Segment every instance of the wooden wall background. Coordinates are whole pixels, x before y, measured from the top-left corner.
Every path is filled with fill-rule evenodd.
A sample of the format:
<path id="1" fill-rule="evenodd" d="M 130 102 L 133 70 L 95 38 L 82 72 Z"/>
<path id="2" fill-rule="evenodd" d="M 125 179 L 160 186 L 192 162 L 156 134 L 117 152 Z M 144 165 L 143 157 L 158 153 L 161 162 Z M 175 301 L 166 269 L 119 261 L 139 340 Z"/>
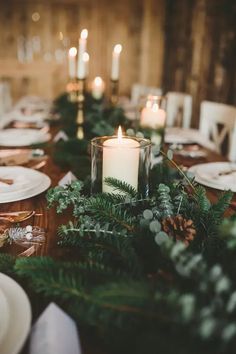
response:
<path id="1" fill-rule="evenodd" d="M 194 102 L 194 126 L 198 123 L 199 105 L 203 98 L 236 105 L 236 28 L 235 24 L 236 12 L 236 0 L 121 0 L 117 1 L 105 0 L 9 0 L 0 2 L 0 77 L 11 80 L 15 100 L 25 93 L 34 93 L 53 97 L 64 90 L 67 79 L 67 62 L 58 63 L 55 59 L 55 52 L 65 50 L 67 46 L 76 46 L 81 28 L 88 28 L 89 32 L 88 49 L 90 56 L 90 81 L 99 74 L 109 83 L 112 46 L 117 43 L 124 45 L 121 60 L 121 82 L 120 89 L 122 94 L 129 94 L 133 83 L 138 82 L 152 86 L 162 87 L 165 93 L 169 90 L 187 92 L 193 96 Z M 29 39 L 35 36 L 39 36 L 41 41 L 41 52 L 35 55 L 33 62 L 22 64 L 17 61 L 17 41 L 21 34 Z M 40 13 L 40 20 L 35 22 L 31 19 L 34 12 Z"/>
<path id="2" fill-rule="evenodd" d="M 181 91 L 190 93 L 193 97 L 194 108 L 193 111 L 193 125 L 197 127 L 198 123 L 200 102 L 207 99 L 208 100 L 236 105 L 236 0 L 168 0 L 166 1 L 165 44 L 165 54 L 163 84 L 166 91 L 171 90 Z"/>

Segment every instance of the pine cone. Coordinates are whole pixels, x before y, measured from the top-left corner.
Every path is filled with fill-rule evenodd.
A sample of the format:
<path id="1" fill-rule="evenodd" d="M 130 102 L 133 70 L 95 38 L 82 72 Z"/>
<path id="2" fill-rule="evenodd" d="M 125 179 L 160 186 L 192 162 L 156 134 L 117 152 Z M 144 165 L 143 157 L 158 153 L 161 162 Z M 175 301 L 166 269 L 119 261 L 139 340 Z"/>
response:
<path id="1" fill-rule="evenodd" d="M 182 241 L 187 245 L 191 244 L 190 243 L 194 238 L 196 234 L 196 230 L 194 226 L 193 221 L 190 219 L 188 220 L 184 218 L 180 215 L 176 215 L 178 216 L 174 216 L 168 217 L 162 220 L 162 225 L 164 233 L 165 232 L 176 241 Z"/>

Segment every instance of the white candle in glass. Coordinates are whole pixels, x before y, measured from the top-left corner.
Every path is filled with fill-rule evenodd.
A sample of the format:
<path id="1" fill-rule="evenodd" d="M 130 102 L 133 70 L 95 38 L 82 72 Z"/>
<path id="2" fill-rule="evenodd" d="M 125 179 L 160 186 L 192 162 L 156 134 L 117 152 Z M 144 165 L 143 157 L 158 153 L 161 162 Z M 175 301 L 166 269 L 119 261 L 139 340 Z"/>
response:
<path id="1" fill-rule="evenodd" d="M 92 95 L 95 99 L 101 99 L 104 93 L 105 87 L 104 81 L 103 81 L 101 77 L 95 77 L 95 78 L 92 83 L 91 87 Z"/>
<path id="2" fill-rule="evenodd" d="M 141 127 L 146 127 L 150 128 L 155 129 L 162 127 L 164 128 L 166 120 L 166 113 L 163 109 L 159 108 L 159 107 L 158 103 L 154 103 L 153 104 L 151 100 L 147 100 L 146 107 L 144 107 L 141 113 L 140 122 Z"/>
<path id="3" fill-rule="evenodd" d="M 120 54 L 122 50 L 122 46 L 120 44 L 116 44 L 118 45 L 115 45 L 113 50 L 112 57 L 111 77 L 111 79 L 115 81 L 119 79 L 119 75 L 120 59 Z"/>
<path id="4" fill-rule="evenodd" d="M 80 79 L 84 79 L 86 74 L 85 65 L 86 65 L 83 59 L 83 56 L 86 51 L 87 45 L 88 30 L 87 29 L 83 29 L 81 32 L 81 33 L 79 41 L 78 56 L 78 60 L 77 77 Z"/>
<path id="5" fill-rule="evenodd" d="M 121 127 L 119 127 L 118 132 L 118 136 L 107 140 L 103 144 L 103 173 L 102 177 L 103 181 L 102 188 L 103 192 L 110 193 L 121 193 L 115 190 L 111 187 L 106 185 L 104 179 L 108 177 L 112 177 L 125 182 L 131 185 L 137 190 L 138 188 L 138 172 L 139 166 L 140 144 L 139 142 L 131 138 L 126 137 L 122 137 Z"/>
<path id="6" fill-rule="evenodd" d="M 77 49 L 75 47 L 71 47 L 69 50 L 68 56 L 69 72 L 69 77 L 72 79 L 76 77 L 76 61 Z"/>

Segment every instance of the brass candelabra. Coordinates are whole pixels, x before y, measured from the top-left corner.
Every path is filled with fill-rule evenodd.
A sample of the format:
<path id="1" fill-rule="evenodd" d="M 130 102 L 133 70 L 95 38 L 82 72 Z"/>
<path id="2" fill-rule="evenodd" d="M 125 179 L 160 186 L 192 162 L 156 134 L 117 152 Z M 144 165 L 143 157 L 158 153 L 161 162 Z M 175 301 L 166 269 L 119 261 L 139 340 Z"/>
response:
<path id="1" fill-rule="evenodd" d="M 115 80 L 111 79 L 110 84 L 110 101 L 112 105 L 116 105 L 118 103 L 119 95 L 119 80 Z"/>

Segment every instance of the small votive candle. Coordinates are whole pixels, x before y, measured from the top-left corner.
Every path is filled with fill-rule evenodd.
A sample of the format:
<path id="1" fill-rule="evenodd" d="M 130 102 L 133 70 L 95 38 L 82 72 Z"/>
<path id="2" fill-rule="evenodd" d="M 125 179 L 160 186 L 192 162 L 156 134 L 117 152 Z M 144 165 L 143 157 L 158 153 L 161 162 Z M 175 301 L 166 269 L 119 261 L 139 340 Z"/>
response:
<path id="1" fill-rule="evenodd" d="M 150 130 L 150 138 L 153 144 L 161 147 L 164 141 L 164 133 L 166 121 L 166 113 L 165 109 L 166 102 L 166 98 L 162 96 L 157 96 L 149 95 L 146 100 L 146 103 L 144 107 L 141 112 L 140 121 L 140 126 L 149 130 Z"/>
<path id="2" fill-rule="evenodd" d="M 146 106 L 141 110 L 140 124 L 142 127 L 146 127 L 148 128 L 155 129 L 166 126 L 165 125 L 166 119 L 166 114 L 165 110 L 161 108 L 160 101 L 161 97 L 159 96 L 151 96 L 151 95 L 147 97 Z"/>
<path id="3" fill-rule="evenodd" d="M 98 100 L 102 98 L 104 93 L 105 87 L 104 81 L 103 81 L 101 77 L 97 76 L 92 82 L 91 86 L 91 90 L 93 98 L 97 99 Z"/>

